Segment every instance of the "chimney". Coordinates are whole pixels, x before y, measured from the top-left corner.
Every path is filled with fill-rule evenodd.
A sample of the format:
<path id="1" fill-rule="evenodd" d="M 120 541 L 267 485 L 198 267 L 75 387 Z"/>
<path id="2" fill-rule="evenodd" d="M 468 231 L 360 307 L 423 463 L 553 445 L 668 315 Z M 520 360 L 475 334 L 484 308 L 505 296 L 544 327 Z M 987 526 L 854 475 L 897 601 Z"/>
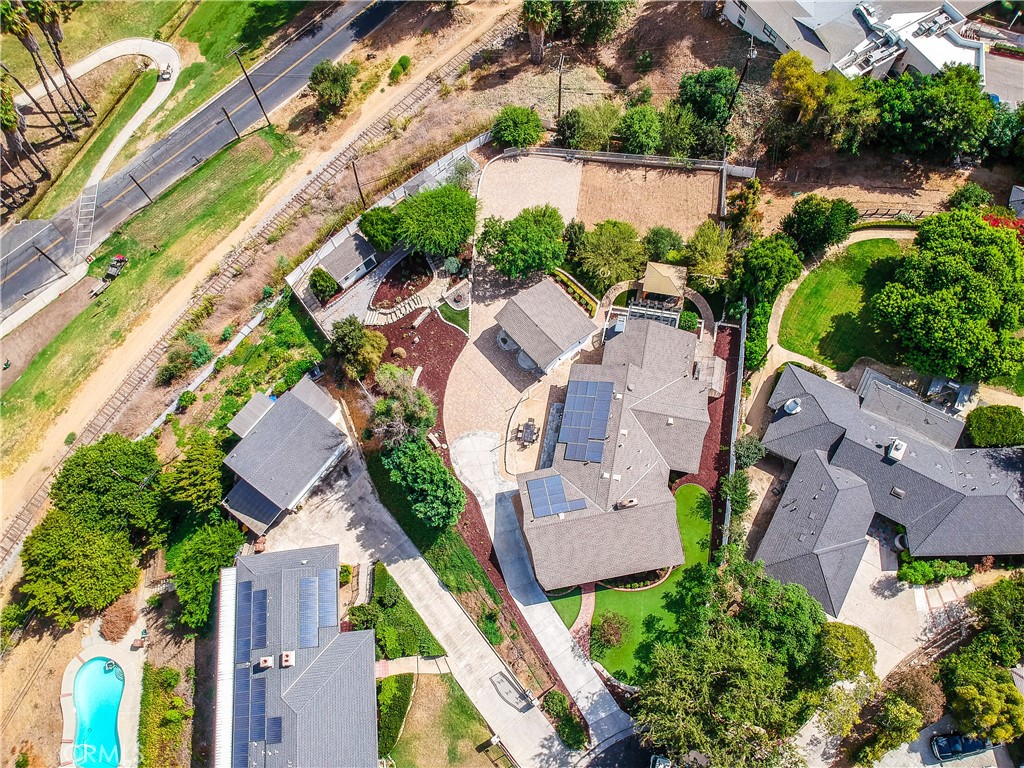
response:
<path id="1" fill-rule="evenodd" d="M 294 656 L 294 651 L 283 651 L 281 654 L 281 668 L 293 667 L 295 663 Z"/>
<path id="2" fill-rule="evenodd" d="M 274 668 L 274 658 L 271 656 L 262 656 L 259 661 L 259 669 L 270 669 Z"/>

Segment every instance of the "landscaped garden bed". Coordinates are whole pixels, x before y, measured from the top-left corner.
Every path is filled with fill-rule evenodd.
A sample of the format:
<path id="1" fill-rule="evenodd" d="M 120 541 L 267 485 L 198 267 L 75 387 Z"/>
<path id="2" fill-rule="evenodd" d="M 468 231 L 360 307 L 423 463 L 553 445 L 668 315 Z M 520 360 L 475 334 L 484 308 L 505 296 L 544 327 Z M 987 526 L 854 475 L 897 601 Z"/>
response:
<path id="1" fill-rule="evenodd" d="M 370 307 L 376 310 L 387 310 L 397 306 L 426 287 L 433 278 L 433 272 L 425 256 L 420 254 L 411 254 L 393 267 L 378 287 Z"/>

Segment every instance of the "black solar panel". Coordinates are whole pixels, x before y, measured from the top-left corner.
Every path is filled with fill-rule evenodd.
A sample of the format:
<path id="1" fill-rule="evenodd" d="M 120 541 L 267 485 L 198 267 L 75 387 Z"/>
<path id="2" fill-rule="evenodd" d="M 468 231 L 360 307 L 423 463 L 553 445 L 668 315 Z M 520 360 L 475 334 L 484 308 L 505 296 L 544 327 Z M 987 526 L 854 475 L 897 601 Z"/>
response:
<path id="1" fill-rule="evenodd" d="M 248 752 L 250 713 L 250 673 L 248 669 L 236 671 L 234 686 L 233 728 L 232 743 L 232 768 L 247 768 L 248 762 Z"/>
<path id="2" fill-rule="evenodd" d="M 299 581 L 299 648 L 310 648 L 318 646 L 318 579 L 314 577 L 302 577 Z"/>
<path id="3" fill-rule="evenodd" d="M 319 572 L 318 599 L 319 626 L 324 627 L 337 626 L 339 622 L 338 611 L 338 579 L 337 572 L 333 569 L 324 569 Z"/>
<path id="4" fill-rule="evenodd" d="M 266 678 L 260 677 L 252 679 L 251 686 L 249 732 L 248 741 L 261 741 L 265 739 L 266 731 Z"/>
<path id="5" fill-rule="evenodd" d="M 266 742 L 269 744 L 277 744 L 281 743 L 282 737 L 282 717 L 272 717 L 267 719 L 266 726 Z"/>
<path id="6" fill-rule="evenodd" d="M 587 502 L 583 499 L 567 500 L 560 475 L 546 477 L 527 481 L 527 489 L 533 511 L 534 517 L 544 517 L 557 514 L 584 509 Z"/>
<path id="7" fill-rule="evenodd" d="M 252 622 L 251 641 L 252 649 L 261 649 L 267 647 L 267 590 L 257 590 L 252 593 Z"/>
<path id="8" fill-rule="evenodd" d="M 603 442 L 607 435 L 608 425 L 611 403 L 614 397 L 614 388 L 612 382 L 569 381 L 567 391 L 567 396 L 558 437 L 558 442 L 566 444 L 565 459 L 575 461 L 601 461 L 603 456 Z"/>
<path id="9" fill-rule="evenodd" d="M 252 582 L 246 581 L 238 584 L 236 592 L 235 658 L 236 664 L 244 663 L 249 661 L 252 645 Z"/>

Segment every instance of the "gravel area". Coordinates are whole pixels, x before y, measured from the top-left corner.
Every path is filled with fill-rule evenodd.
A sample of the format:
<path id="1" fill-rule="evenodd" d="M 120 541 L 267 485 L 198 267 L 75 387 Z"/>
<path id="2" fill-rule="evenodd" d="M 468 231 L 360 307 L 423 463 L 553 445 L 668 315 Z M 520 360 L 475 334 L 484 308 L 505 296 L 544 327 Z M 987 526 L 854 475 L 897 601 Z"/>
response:
<path id="1" fill-rule="evenodd" d="M 576 216 L 584 164 L 580 162 L 569 162 L 564 159 L 540 156 L 525 156 L 497 160 L 488 165 L 481 178 L 479 193 L 481 212 L 481 219 L 492 216 L 508 219 L 512 218 L 525 208 L 547 204 L 554 206 L 560 211 L 564 220 L 568 221 Z"/>

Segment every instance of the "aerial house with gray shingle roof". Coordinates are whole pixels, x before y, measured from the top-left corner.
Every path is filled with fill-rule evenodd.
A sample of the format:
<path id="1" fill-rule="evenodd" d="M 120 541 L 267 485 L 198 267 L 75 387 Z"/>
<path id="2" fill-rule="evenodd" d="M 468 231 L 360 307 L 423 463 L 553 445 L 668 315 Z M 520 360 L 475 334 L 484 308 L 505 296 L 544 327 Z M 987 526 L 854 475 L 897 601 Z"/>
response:
<path id="1" fill-rule="evenodd" d="M 377 764 L 377 710 L 374 665 L 374 636 L 373 631 L 339 632 L 339 546 L 326 546 L 238 557 L 234 567 L 221 570 L 217 640 L 214 768 L 375 768 Z"/>
<path id="2" fill-rule="evenodd" d="M 699 472 L 704 438 L 710 424 L 708 405 L 711 385 L 694 377 L 697 336 L 648 320 L 630 320 L 623 331 L 605 343 L 602 363 L 572 365 L 552 466 L 519 475 L 517 512 L 538 581 L 547 590 L 660 569 L 684 563 L 674 498 L 668 484 L 669 471 Z"/>
<path id="3" fill-rule="evenodd" d="M 914 557 L 965 557 L 1024 554 L 1024 450 L 957 448 L 965 423 L 924 402 L 911 391 L 868 368 L 855 392 L 791 365 L 785 368 L 767 404 L 775 413 L 762 439 L 768 451 L 795 464 L 792 477 L 756 554 L 778 579 L 803 584 L 831 615 L 838 616 L 865 548 L 862 544 L 874 513 L 905 527 L 909 550 Z"/>
<path id="4" fill-rule="evenodd" d="M 518 352 L 517 364 L 525 370 L 535 371 L 540 375 L 546 374 L 580 350 L 596 334 L 597 326 L 572 298 L 549 278 L 545 278 L 535 285 L 519 293 L 507 302 L 495 316 L 499 326 L 498 339 L 500 346 Z"/>
<path id="5" fill-rule="evenodd" d="M 236 483 L 223 502 L 223 506 L 249 529 L 261 536 L 285 510 L 295 510 L 316 484 L 349 449 L 348 439 L 340 427 L 340 409 L 336 401 L 305 376 L 294 388 L 275 400 L 258 392 L 227 425 L 241 440 L 228 454 L 223 463 L 238 477 Z"/>

